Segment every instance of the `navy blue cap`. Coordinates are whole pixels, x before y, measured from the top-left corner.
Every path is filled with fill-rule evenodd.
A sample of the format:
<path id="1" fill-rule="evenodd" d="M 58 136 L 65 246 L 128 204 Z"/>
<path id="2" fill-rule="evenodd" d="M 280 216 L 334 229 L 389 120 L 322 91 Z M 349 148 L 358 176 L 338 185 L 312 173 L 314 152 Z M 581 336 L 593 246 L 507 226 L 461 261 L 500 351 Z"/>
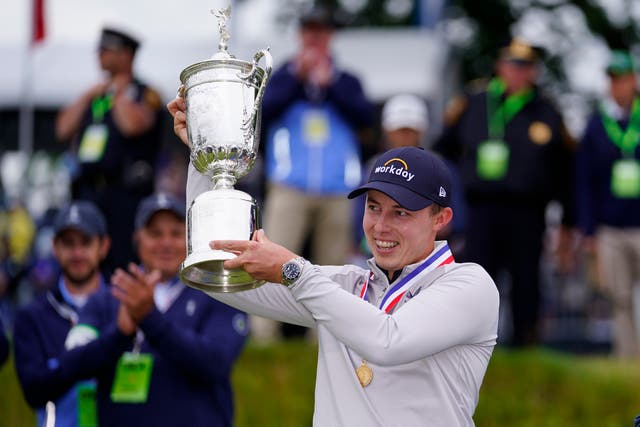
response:
<path id="1" fill-rule="evenodd" d="M 135 221 L 135 228 L 138 230 L 146 226 L 149 221 L 154 214 L 160 211 L 168 211 L 173 213 L 183 221 L 185 218 L 185 203 L 180 201 L 176 198 L 166 193 L 156 193 L 142 200 L 138 206 Z"/>
<path id="2" fill-rule="evenodd" d="M 74 201 L 60 210 L 56 216 L 54 223 L 54 233 L 56 237 L 63 231 L 71 229 L 79 231 L 86 235 L 91 237 L 98 236 L 105 236 L 107 233 L 106 223 L 104 217 L 97 206 L 91 202 L 87 201 Z"/>
<path id="3" fill-rule="evenodd" d="M 351 199 L 360 195 L 369 190 L 376 190 L 384 193 L 393 199 L 402 207 L 411 211 L 423 210 L 434 202 L 444 207 L 450 206 L 451 194 L 451 178 L 449 170 L 442 160 L 436 155 L 419 147 L 403 147 L 389 150 L 379 157 L 372 169 L 367 183 L 352 191 L 348 196 Z"/>

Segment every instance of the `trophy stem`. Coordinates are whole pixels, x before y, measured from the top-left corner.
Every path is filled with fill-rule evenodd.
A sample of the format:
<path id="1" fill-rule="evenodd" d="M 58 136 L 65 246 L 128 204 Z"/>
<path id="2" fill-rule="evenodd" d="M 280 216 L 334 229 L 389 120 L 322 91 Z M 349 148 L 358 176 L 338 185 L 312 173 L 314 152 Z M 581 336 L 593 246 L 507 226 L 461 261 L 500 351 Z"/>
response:
<path id="1" fill-rule="evenodd" d="M 223 189 L 233 189 L 234 184 L 236 183 L 236 179 L 233 175 L 226 173 L 222 173 L 212 177 L 213 187 L 214 190 Z"/>

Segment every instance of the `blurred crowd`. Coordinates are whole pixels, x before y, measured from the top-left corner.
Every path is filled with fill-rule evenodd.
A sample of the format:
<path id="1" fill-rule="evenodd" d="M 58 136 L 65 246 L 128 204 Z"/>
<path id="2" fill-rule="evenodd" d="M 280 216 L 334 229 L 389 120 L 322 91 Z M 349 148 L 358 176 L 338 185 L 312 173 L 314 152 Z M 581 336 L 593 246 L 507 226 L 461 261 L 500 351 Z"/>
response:
<path id="1" fill-rule="evenodd" d="M 607 351 L 624 358 L 640 357 L 640 294 L 638 286 L 640 258 L 640 98 L 637 94 L 636 65 L 629 51 L 613 49 L 607 70 L 610 91 L 594 106 L 593 114 L 582 134 L 572 136 L 563 124 L 563 114 L 536 83 L 544 64 L 545 52 L 515 37 L 496 47 L 495 74 L 464 85 L 464 92 L 452 99 L 442 118 L 429 108 L 429 100 L 412 93 L 397 94 L 378 106 L 368 98 L 357 76 L 341 69 L 330 48 L 338 24 L 327 9 L 315 9 L 300 20 L 300 51 L 274 72 L 264 98 L 260 160 L 252 172 L 237 185 L 255 197 L 263 207 L 264 228 L 271 239 L 319 264 L 363 264 L 370 254 L 360 229 L 364 205 L 345 196 L 365 179 L 378 153 L 394 147 L 415 146 L 435 151 L 445 159 L 453 177 L 454 221 L 440 237 L 448 240 L 456 259 L 482 264 L 498 284 L 502 300 L 499 343 L 518 347 L 552 343 L 574 351 Z M 59 112 L 55 136 L 70 149 L 54 160 L 40 153 L 30 159 L 30 167 L 15 153 L 4 154 L 2 180 L 4 187 L 0 216 L 0 317 L 10 337 L 17 310 L 58 288 L 62 270 L 53 243 L 61 229 L 55 219 L 73 203 L 84 200 L 99 209 L 111 245 L 100 265 L 101 276 L 109 280 L 115 272 L 146 261 L 140 257 L 140 241 L 132 238 L 150 219 L 135 224 L 143 200 L 161 193 L 184 203 L 187 157 L 163 155 L 160 145 L 163 118 L 167 114 L 157 91 L 134 75 L 133 67 L 138 41 L 117 29 L 104 28 L 98 47 L 98 60 L 107 77 Z M 309 333 L 254 317 L 250 318 L 251 336 L 261 343 Z M 443 124 L 441 133 L 431 133 L 433 120 Z M 133 322 L 143 323 L 131 310 Z M 32 190 L 42 196 L 27 198 Z"/>

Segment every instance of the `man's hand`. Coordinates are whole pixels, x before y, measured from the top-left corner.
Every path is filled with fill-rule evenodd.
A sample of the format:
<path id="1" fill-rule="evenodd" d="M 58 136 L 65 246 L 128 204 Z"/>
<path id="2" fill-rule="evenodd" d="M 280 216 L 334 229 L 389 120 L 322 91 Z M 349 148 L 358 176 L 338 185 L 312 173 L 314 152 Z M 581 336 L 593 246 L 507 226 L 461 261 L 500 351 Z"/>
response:
<path id="1" fill-rule="evenodd" d="M 127 309 L 121 302 L 118 309 L 117 320 L 117 326 L 120 331 L 125 335 L 131 335 L 135 334 L 137 329 L 137 325 L 129 313 Z"/>
<path id="2" fill-rule="evenodd" d="M 184 92 L 184 86 L 181 86 L 178 93 L 178 96 L 167 104 L 167 108 L 173 118 L 174 132 L 184 144 L 189 145 L 186 123 L 186 104 L 183 96 Z"/>
<path id="3" fill-rule="evenodd" d="M 150 273 L 144 273 L 136 264 L 129 264 L 128 273 L 121 269 L 117 269 L 111 278 L 112 284 L 112 295 L 120 301 L 124 306 L 134 322 L 138 325 L 155 307 L 154 298 L 154 289 L 160 278 L 160 274 L 157 270 Z"/>
<path id="4" fill-rule="evenodd" d="M 575 272 L 577 268 L 577 247 L 576 238 L 577 234 L 574 230 L 564 226 L 560 226 L 556 232 L 554 253 L 559 273 L 568 274 Z"/>
<path id="5" fill-rule="evenodd" d="M 297 257 L 297 255 L 287 249 L 268 240 L 263 229 L 255 231 L 252 241 L 238 240 L 218 240 L 210 242 L 210 248 L 218 250 L 223 250 L 238 255 L 233 259 L 224 262 L 225 269 L 235 269 L 242 268 L 256 280 L 263 280 L 275 283 L 281 283 L 281 279 L 282 265 L 287 262 Z"/>
<path id="6" fill-rule="evenodd" d="M 333 68 L 329 57 L 326 52 L 316 49 L 306 49 L 299 54 L 295 59 L 295 68 L 298 78 L 308 83 L 310 83 L 320 87 L 324 87 L 328 86 L 333 75 Z"/>

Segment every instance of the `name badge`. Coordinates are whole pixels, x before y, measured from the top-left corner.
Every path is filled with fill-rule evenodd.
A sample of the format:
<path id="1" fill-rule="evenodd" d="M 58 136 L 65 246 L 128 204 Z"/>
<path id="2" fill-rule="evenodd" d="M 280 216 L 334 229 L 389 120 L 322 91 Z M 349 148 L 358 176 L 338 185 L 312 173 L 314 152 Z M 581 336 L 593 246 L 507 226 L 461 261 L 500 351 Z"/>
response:
<path id="1" fill-rule="evenodd" d="M 488 140 L 479 145 L 477 153 L 477 173 L 480 178 L 486 180 L 500 180 L 506 175 L 508 168 L 510 152 L 508 145 L 504 142 L 499 140 Z"/>
<path id="2" fill-rule="evenodd" d="M 108 138 L 108 127 L 104 124 L 100 123 L 91 125 L 84 131 L 78 150 L 78 160 L 82 163 L 86 163 L 97 162 L 101 160 L 104 154 Z"/>
<path id="3" fill-rule="evenodd" d="M 81 382 L 77 387 L 78 425 L 80 427 L 98 427 L 97 419 L 96 398 L 96 387 L 95 382 Z"/>
<path id="4" fill-rule="evenodd" d="M 153 364 L 153 357 L 151 354 L 126 352 L 120 357 L 116 368 L 115 377 L 111 393 L 111 398 L 113 402 L 120 403 L 145 403 L 147 400 Z"/>
<path id="5" fill-rule="evenodd" d="M 304 140 L 311 146 L 323 146 L 328 142 L 329 132 L 329 123 L 327 115 L 325 112 L 318 110 L 313 110 L 305 113 L 303 117 L 303 124 Z"/>
<path id="6" fill-rule="evenodd" d="M 622 198 L 640 198 L 640 163 L 635 159 L 623 159 L 615 162 L 612 169 L 611 188 L 612 193 L 615 197 Z"/>

